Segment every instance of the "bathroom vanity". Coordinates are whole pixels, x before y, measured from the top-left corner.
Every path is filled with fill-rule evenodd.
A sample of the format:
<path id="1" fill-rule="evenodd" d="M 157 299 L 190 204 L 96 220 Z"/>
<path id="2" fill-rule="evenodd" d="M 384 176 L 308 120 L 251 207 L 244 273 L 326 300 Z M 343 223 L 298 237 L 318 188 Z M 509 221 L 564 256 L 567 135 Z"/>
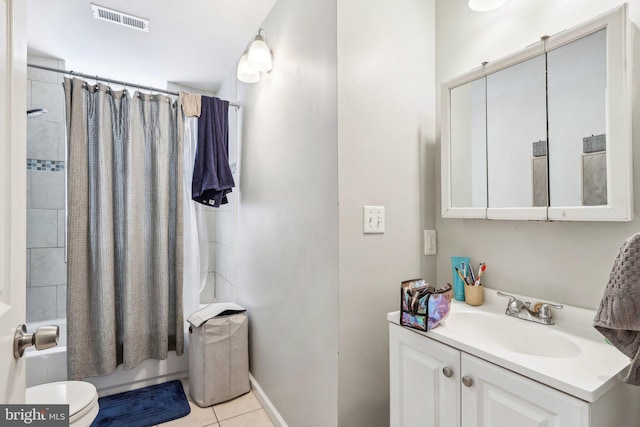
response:
<path id="1" fill-rule="evenodd" d="M 608 343 L 592 326 L 595 311 L 565 305 L 563 311 L 553 310 L 555 325 L 544 325 L 506 316 L 507 300 L 499 297 L 494 290 L 485 289 L 485 305 L 473 307 L 453 300 L 450 314 L 442 325 L 426 333 L 399 326 L 398 312 L 388 313 L 390 350 L 390 426 L 395 427 L 420 427 L 424 426 L 457 427 L 543 426 L 568 427 L 610 427 L 635 425 L 640 419 L 640 388 L 623 383 L 629 363 L 629 359 Z M 535 302 L 530 298 L 521 297 L 525 301 Z"/>

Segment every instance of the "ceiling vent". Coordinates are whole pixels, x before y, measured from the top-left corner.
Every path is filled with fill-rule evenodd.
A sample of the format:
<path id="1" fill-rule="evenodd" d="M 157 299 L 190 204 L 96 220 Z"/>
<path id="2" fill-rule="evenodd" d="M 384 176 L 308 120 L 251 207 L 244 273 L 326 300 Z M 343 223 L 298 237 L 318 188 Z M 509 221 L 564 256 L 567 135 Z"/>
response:
<path id="1" fill-rule="evenodd" d="M 97 5 L 91 4 L 91 6 L 94 18 L 131 28 L 149 33 L 149 20 L 137 17 L 124 13 Z"/>

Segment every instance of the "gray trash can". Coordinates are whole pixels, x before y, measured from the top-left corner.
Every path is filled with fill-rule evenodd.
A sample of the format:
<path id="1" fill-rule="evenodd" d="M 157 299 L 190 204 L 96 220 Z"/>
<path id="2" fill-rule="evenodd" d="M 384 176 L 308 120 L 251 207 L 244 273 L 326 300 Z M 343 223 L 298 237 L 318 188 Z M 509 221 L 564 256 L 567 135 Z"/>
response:
<path id="1" fill-rule="evenodd" d="M 235 398 L 250 391 L 248 351 L 248 319 L 245 309 L 233 303 L 215 303 L 195 312 L 187 319 L 190 324 L 189 355 L 189 391 L 192 398 L 200 407 L 206 407 Z"/>

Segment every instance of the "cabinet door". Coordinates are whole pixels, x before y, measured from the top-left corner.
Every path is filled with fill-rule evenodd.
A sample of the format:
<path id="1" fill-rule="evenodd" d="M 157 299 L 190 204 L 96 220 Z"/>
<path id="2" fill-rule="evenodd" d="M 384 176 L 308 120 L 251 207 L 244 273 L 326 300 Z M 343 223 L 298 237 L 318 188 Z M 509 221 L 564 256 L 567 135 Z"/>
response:
<path id="1" fill-rule="evenodd" d="M 488 427 L 507 426 L 530 427 L 587 427 L 589 423 L 589 408 L 588 403 L 470 355 L 463 353 L 461 359 L 461 375 L 469 377 L 473 383 L 468 387 L 466 383 L 462 387 L 462 426 L 467 427 Z"/>
<path id="2" fill-rule="evenodd" d="M 394 324 L 390 324 L 390 427 L 460 427 L 460 389 L 459 380 L 460 352 L 417 333 Z M 448 368 L 446 375 L 444 368 Z"/>

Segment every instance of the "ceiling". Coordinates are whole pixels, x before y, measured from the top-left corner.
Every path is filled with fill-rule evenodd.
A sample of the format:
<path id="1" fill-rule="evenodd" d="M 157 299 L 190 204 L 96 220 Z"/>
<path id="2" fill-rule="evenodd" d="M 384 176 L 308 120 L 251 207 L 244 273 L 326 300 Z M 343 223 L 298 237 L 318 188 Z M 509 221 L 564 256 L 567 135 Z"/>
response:
<path id="1" fill-rule="evenodd" d="M 277 0 L 95 0 L 95 4 L 150 20 L 148 33 L 92 18 L 91 0 L 28 0 L 28 53 L 66 60 L 66 69 L 88 74 L 162 88 L 169 82 L 179 83 L 194 88 L 215 92 L 226 77 L 235 72 L 236 63 Z"/>

